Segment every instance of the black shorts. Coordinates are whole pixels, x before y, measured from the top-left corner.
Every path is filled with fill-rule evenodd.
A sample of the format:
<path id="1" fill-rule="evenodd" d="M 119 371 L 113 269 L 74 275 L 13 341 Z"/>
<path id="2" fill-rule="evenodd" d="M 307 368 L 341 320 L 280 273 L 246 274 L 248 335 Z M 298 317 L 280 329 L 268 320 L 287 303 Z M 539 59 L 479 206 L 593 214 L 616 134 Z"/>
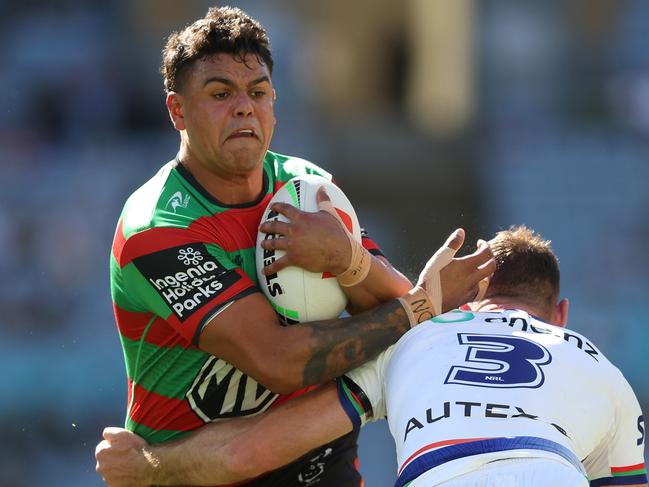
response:
<path id="1" fill-rule="evenodd" d="M 244 485 L 247 487 L 309 487 L 313 486 L 322 487 L 362 487 L 362 478 L 358 470 L 357 447 L 358 431 L 355 431 L 308 453 L 294 462 L 280 469 Z"/>

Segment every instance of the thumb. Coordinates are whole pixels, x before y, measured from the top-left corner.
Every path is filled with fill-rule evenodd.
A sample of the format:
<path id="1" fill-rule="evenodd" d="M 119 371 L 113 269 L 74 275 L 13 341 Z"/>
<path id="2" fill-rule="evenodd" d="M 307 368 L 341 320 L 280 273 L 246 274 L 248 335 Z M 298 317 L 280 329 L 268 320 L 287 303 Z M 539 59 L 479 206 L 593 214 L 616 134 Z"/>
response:
<path id="1" fill-rule="evenodd" d="M 339 219 L 334 207 L 328 194 L 326 190 L 325 186 L 320 186 L 317 191 L 316 196 L 316 200 L 318 207 L 319 211 L 324 211 L 332 215 L 336 218 Z"/>
<path id="2" fill-rule="evenodd" d="M 465 237 L 465 233 L 462 228 L 458 228 L 448 237 L 444 245 L 446 247 L 450 248 L 455 251 L 459 250 L 462 246 L 464 242 Z"/>

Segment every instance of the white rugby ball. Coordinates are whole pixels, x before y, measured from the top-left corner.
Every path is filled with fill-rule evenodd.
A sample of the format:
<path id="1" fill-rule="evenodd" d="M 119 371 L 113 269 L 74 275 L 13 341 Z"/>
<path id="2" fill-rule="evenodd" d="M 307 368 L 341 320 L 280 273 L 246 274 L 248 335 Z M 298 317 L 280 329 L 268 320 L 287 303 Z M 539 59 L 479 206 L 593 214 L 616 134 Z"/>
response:
<path id="1" fill-rule="evenodd" d="M 328 273 L 313 273 L 297 267 L 287 267 L 272 275 L 266 276 L 261 272 L 263 268 L 283 256 L 286 252 L 279 250 L 266 250 L 261 247 L 261 242 L 265 239 L 279 238 L 278 235 L 258 232 L 256 246 L 256 266 L 259 285 L 281 319 L 287 324 L 292 324 L 334 318 L 340 315 L 347 304 L 347 299 L 336 278 Z M 271 210 L 271 205 L 277 202 L 287 203 L 305 212 L 318 212 L 316 193 L 320 186 L 324 186 L 339 216 L 352 235 L 361 242 L 361 229 L 353 207 L 344 193 L 328 179 L 315 175 L 304 175 L 289 180 L 271 199 L 262 216 L 262 223 L 270 220 L 289 221 L 286 217 Z"/>

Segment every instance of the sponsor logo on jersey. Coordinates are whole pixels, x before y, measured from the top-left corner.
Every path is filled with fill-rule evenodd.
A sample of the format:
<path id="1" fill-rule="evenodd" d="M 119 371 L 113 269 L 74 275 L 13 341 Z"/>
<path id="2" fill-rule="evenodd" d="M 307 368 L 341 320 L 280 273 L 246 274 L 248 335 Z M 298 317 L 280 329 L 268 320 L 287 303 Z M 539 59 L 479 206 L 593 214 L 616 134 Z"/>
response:
<path id="1" fill-rule="evenodd" d="M 211 356 L 205 363 L 186 395 L 193 410 L 206 422 L 222 419 L 251 415 L 264 411 L 274 402 L 278 395 L 269 390 L 228 363 L 215 357 Z"/>
<path id="2" fill-rule="evenodd" d="M 521 316 L 508 316 L 501 315 L 494 317 L 486 317 L 484 322 L 496 324 L 505 324 L 514 329 L 518 329 L 524 332 L 540 334 L 550 334 L 561 338 L 565 341 L 572 344 L 585 353 L 593 359 L 598 362 L 599 351 L 586 339 L 568 330 L 552 327 L 546 324 L 537 322 L 536 324 Z"/>
<path id="3" fill-rule="evenodd" d="M 468 418 L 503 419 L 524 418 L 523 419 L 545 421 L 540 416 L 528 413 L 520 407 L 506 404 L 486 403 L 470 401 L 446 401 L 440 407 L 434 408 L 428 408 L 419 415 L 408 420 L 404 429 L 404 443 L 413 431 L 420 430 L 427 426 L 449 418 L 457 417 Z M 565 436 L 568 436 L 566 430 L 562 427 L 554 423 L 550 423 L 555 429 Z"/>
<path id="4" fill-rule="evenodd" d="M 160 296 L 180 321 L 184 321 L 208 303 L 212 302 L 229 287 L 242 277 L 233 270 L 228 270 L 217 261 L 215 257 L 211 255 L 203 244 L 194 243 L 168 249 L 134 259 L 134 263 L 152 287 Z"/>
<path id="5" fill-rule="evenodd" d="M 188 194 L 183 195 L 179 190 L 170 197 L 165 206 L 165 208 L 171 208 L 174 213 L 176 213 L 177 208 L 187 208 L 190 200 L 190 195 Z"/>

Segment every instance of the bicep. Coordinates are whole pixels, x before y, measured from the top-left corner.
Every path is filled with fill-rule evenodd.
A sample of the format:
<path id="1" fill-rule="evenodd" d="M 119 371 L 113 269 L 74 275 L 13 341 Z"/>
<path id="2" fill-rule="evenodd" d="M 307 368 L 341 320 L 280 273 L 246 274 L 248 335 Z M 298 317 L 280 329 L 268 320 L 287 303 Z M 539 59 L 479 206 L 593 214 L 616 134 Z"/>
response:
<path id="1" fill-rule="evenodd" d="M 301 348 L 299 344 L 307 341 L 307 330 L 296 326 L 289 330 L 280 324 L 275 312 L 264 296 L 259 292 L 255 292 L 225 305 L 213 316 L 203 328 L 198 339 L 198 345 L 200 349 L 224 360 L 273 391 L 283 393 L 292 391 L 299 388 L 301 383 L 295 382 L 303 377 L 295 377 L 293 364 L 299 361 Z"/>

